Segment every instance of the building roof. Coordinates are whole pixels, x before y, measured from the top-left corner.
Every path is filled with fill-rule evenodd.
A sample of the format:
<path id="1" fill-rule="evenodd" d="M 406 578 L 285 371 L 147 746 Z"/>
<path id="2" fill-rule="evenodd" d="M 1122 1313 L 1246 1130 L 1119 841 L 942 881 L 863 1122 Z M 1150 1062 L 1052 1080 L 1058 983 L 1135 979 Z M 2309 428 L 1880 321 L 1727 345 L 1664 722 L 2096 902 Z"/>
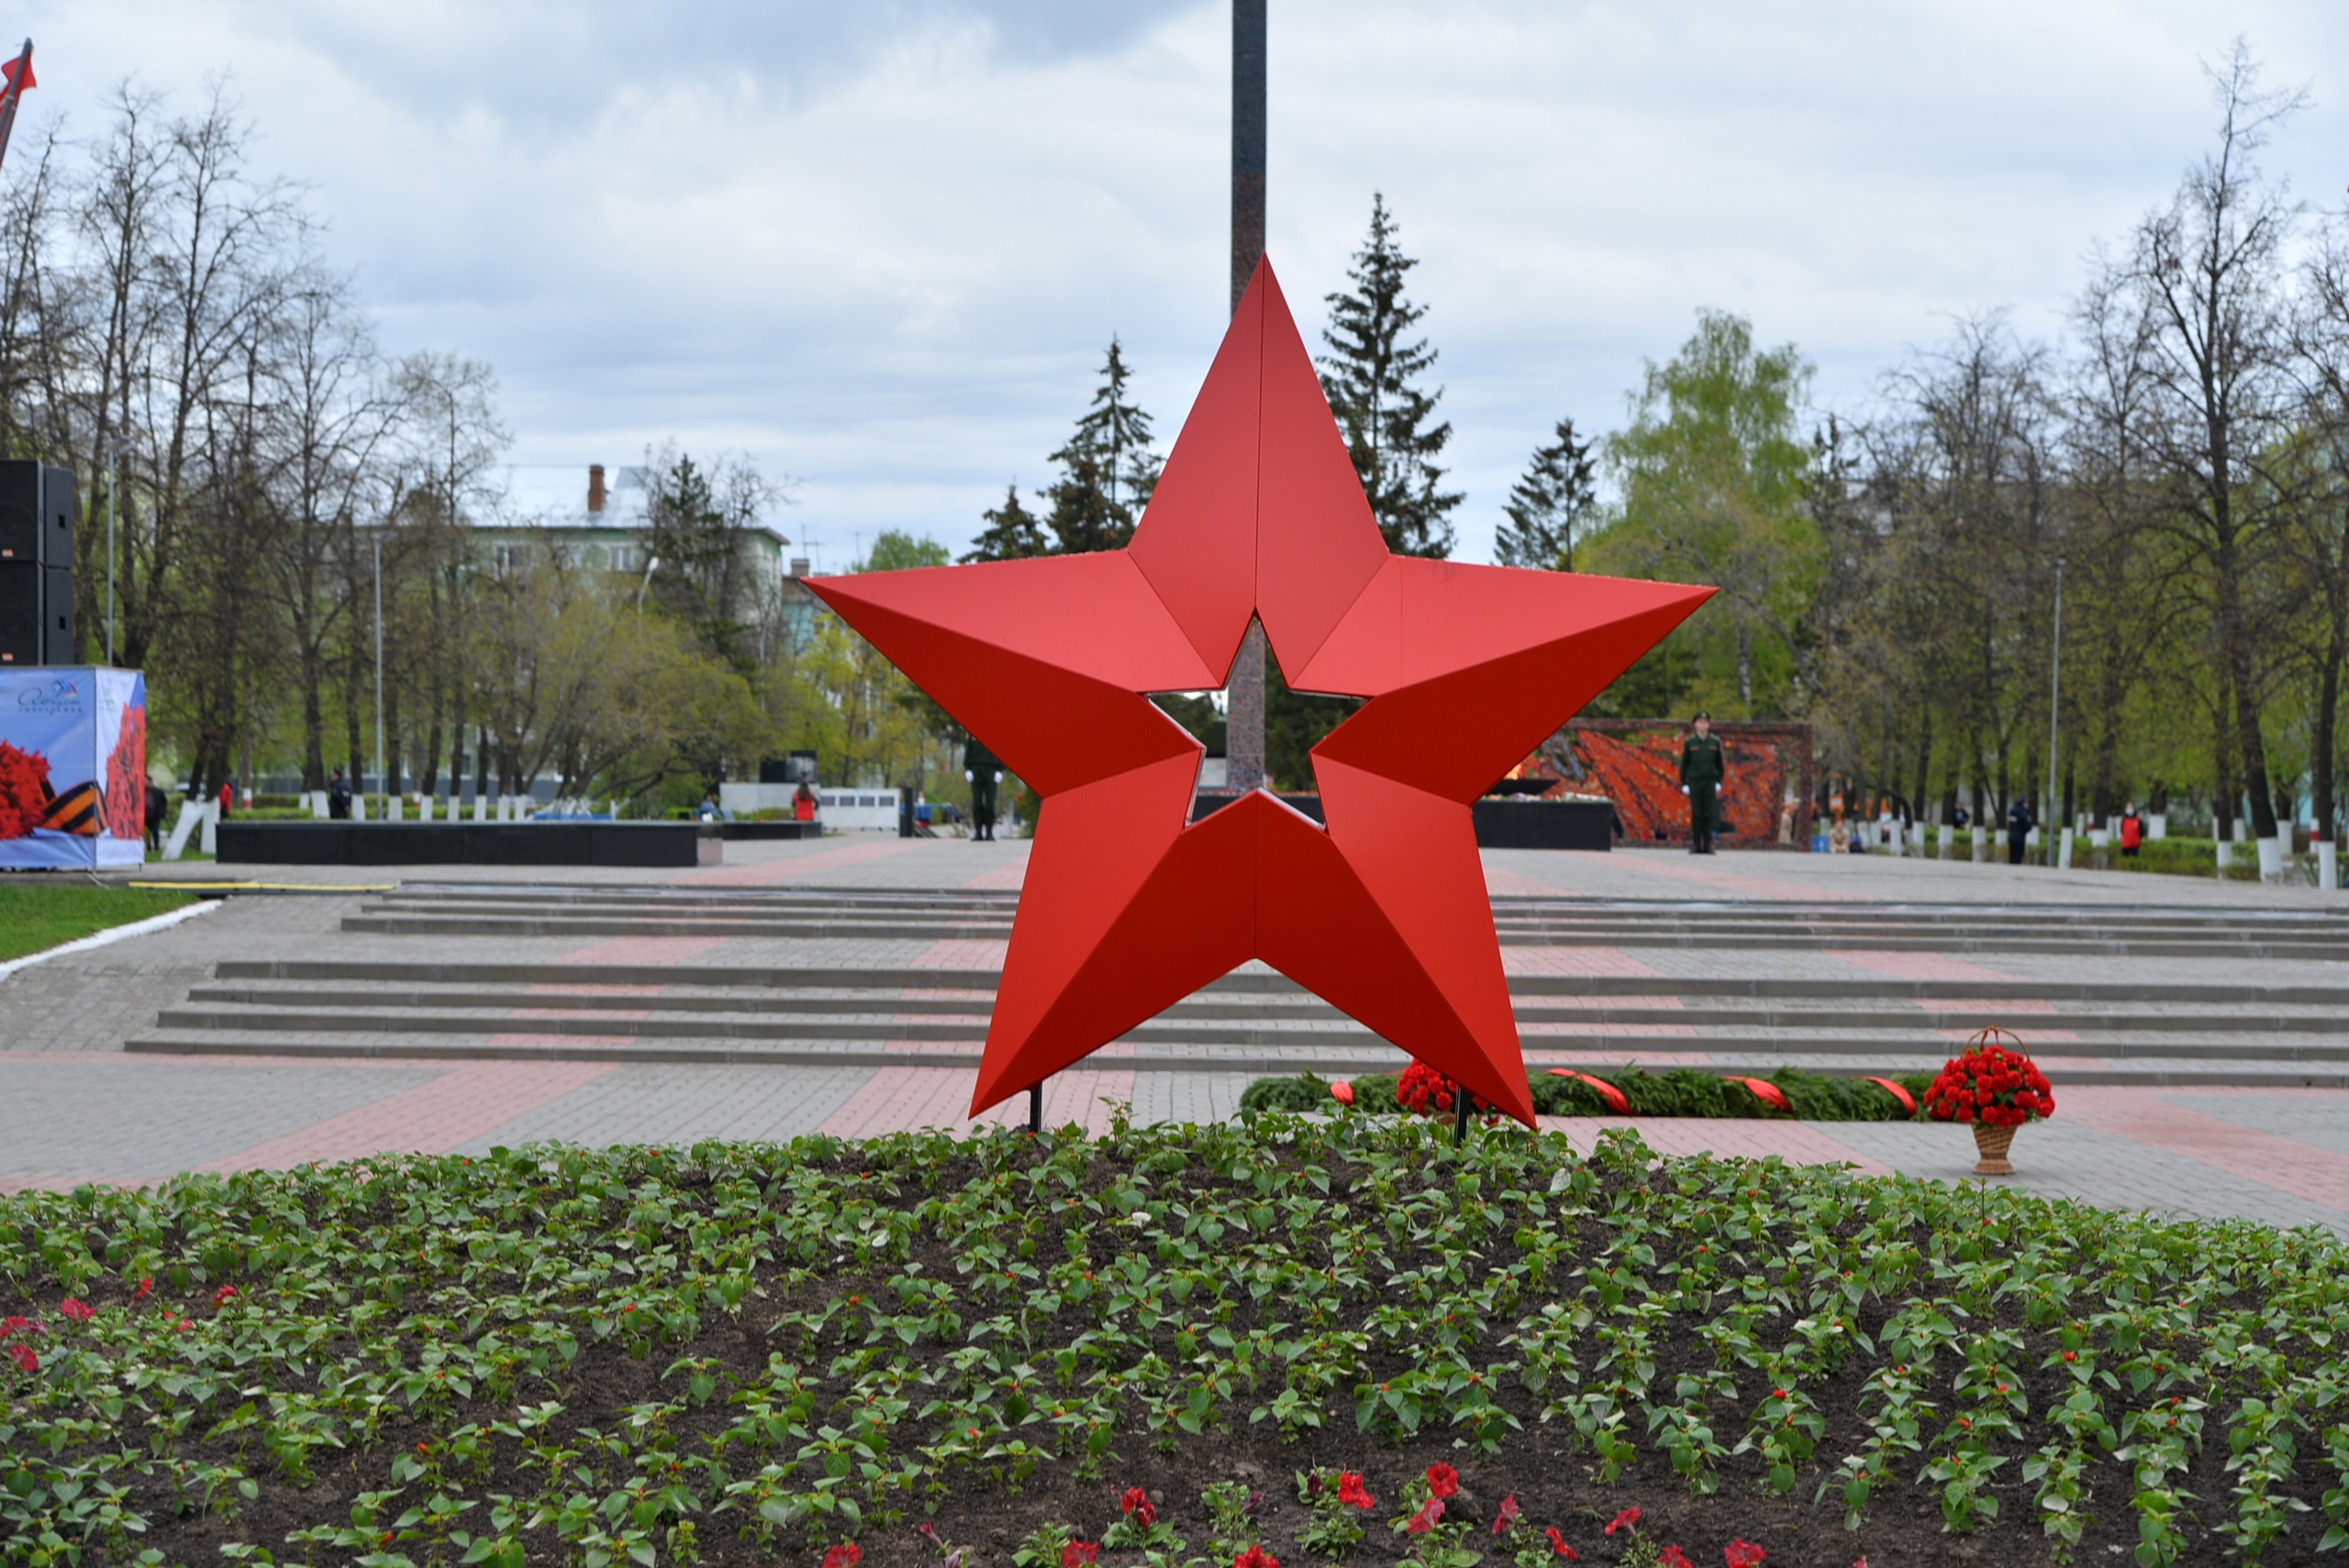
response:
<path id="1" fill-rule="evenodd" d="M 533 527 L 574 529 L 633 529 L 646 527 L 650 494 L 647 471 L 640 465 L 603 466 L 605 492 L 601 509 L 589 510 L 593 469 L 585 464 L 505 464 L 492 471 L 487 486 L 495 500 L 472 519 L 477 527 Z M 753 526 L 756 532 L 767 535 L 778 550 L 790 542 L 777 528 L 763 522 Z"/>

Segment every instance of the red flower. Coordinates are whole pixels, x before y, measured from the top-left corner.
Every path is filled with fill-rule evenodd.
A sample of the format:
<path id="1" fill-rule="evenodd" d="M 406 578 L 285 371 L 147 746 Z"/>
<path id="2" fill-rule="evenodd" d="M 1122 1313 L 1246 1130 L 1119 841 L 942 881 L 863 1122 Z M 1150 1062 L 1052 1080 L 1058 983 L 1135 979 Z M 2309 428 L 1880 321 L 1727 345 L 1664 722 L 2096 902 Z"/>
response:
<path id="1" fill-rule="evenodd" d="M 1605 1529 L 1604 1534 L 1610 1537 L 1626 1529 L 1635 1529 L 1642 1517 L 1642 1510 L 1635 1507 L 1624 1510 L 1615 1517 Z"/>
<path id="2" fill-rule="evenodd" d="M 50 764 L 43 753 L 23 751 L 5 740 L 0 740 L 0 840 L 28 836 L 39 824 L 53 794 L 49 784 Z"/>
<path id="3" fill-rule="evenodd" d="M 69 1297 L 62 1300 L 60 1306 L 61 1314 L 70 1321 L 78 1322 L 87 1321 L 95 1317 L 95 1310 L 79 1299 Z"/>
<path id="4" fill-rule="evenodd" d="M 1506 1534 L 1520 1518 L 1521 1510 L 1513 1493 L 1506 1496 L 1498 1506 L 1491 1529 L 1493 1535 Z"/>
<path id="5" fill-rule="evenodd" d="M 1768 1553 L 1761 1546 L 1740 1540 L 1733 1540 L 1724 1550 L 1725 1568 L 1759 1568 Z"/>
<path id="6" fill-rule="evenodd" d="M 1061 1558 L 1061 1568 L 1088 1568 L 1097 1561 L 1099 1547 L 1097 1543 L 1075 1540 L 1064 1545 Z"/>
<path id="7" fill-rule="evenodd" d="M 822 1568 L 852 1568 L 862 1560 L 861 1549 L 852 1542 L 842 1542 L 832 1547 L 828 1551 L 823 1560 Z"/>
<path id="8" fill-rule="evenodd" d="M 1335 1083 L 1330 1085 L 1330 1097 L 1342 1106 L 1349 1106 L 1354 1104 L 1354 1086 L 1341 1078 Z"/>
<path id="9" fill-rule="evenodd" d="M 1570 1562 L 1579 1562 L 1579 1554 L 1563 1537 L 1561 1531 L 1554 1528 L 1549 1528 L 1545 1533 L 1553 1549 L 1553 1553 Z"/>
<path id="10" fill-rule="evenodd" d="M 224 1284 L 211 1297 L 216 1309 L 226 1307 L 227 1303 L 237 1296 L 239 1293 L 233 1285 Z"/>
<path id="11" fill-rule="evenodd" d="M 1677 1544 L 1664 1546 L 1656 1560 L 1656 1568 L 1695 1568 Z"/>
<path id="12" fill-rule="evenodd" d="M 37 1373 L 40 1365 L 38 1355 L 28 1345 L 14 1344 L 7 1347 L 8 1353 L 21 1370 L 27 1373 Z"/>
<path id="13" fill-rule="evenodd" d="M 1432 1497 L 1440 1499 L 1449 1498 L 1456 1495 L 1458 1488 L 1458 1473 L 1453 1467 L 1440 1462 L 1429 1465 L 1426 1475 Z"/>
<path id="14" fill-rule="evenodd" d="M 1263 1550 L 1261 1546 L 1252 1545 L 1233 1560 L 1233 1568 L 1279 1568 L 1279 1560 Z"/>
<path id="15" fill-rule="evenodd" d="M 1154 1524 L 1156 1519 L 1155 1511 L 1144 1488 L 1137 1486 L 1126 1490 L 1121 1499 L 1121 1511 L 1141 1527 L 1147 1528 Z"/>
<path id="16" fill-rule="evenodd" d="M 134 1294 L 130 1299 L 132 1306 L 141 1302 L 152 1292 L 154 1282 L 151 1277 L 144 1277 L 140 1281 Z"/>
<path id="17" fill-rule="evenodd" d="M 1442 1499 L 1431 1498 L 1406 1522 L 1406 1532 L 1417 1535 L 1428 1533 L 1442 1518 L 1445 1510 Z"/>
<path id="18" fill-rule="evenodd" d="M 0 1320 L 0 1339 L 18 1333 L 36 1333 L 40 1331 L 39 1326 L 30 1318 L 20 1315 L 12 1315 Z"/>
<path id="19" fill-rule="evenodd" d="M 1343 1473 L 1339 1481 L 1338 1496 L 1341 1505 L 1368 1509 L 1375 1507 L 1375 1500 L 1366 1488 L 1364 1476 L 1359 1473 Z"/>

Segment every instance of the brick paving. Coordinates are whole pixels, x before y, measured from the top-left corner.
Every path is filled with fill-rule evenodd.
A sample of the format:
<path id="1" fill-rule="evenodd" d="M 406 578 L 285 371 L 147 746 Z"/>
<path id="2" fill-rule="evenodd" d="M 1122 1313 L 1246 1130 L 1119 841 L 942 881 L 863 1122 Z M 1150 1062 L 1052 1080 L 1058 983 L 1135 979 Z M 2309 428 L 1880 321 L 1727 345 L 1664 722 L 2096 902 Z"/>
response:
<path id="1" fill-rule="evenodd" d="M 338 926 L 362 900 L 351 891 L 238 897 L 206 919 L 30 967 L 0 983 L 0 1188 L 160 1179 L 180 1171 L 250 1169 L 399 1151 L 469 1151 L 550 1138 L 589 1144 L 869 1133 L 923 1124 L 963 1129 L 974 1073 L 960 1068 L 123 1056 L 119 1047 L 227 959 L 338 957 L 358 951 Z M 2177 1214 L 2321 1225 L 2349 1235 L 2349 1091 L 2074 1089 L 2058 1119 L 2017 1140 L 2018 1186 L 2038 1194 Z M 2349 911 L 2349 901 L 2311 889 L 1872 857 L 1731 854 L 1701 862 L 1647 851 L 1601 855 L 1492 851 L 1485 859 L 1496 894 L 1786 905 L 1925 901 Z M 2183 976 L 2250 984 L 2349 984 L 2349 962 L 2095 957 L 2048 954 L 1589 946 L 1505 948 L 1510 973 L 1655 977 L 1666 1003 L 1672 980 L 1694 977 L 1946 980 L 2174 982 Z M 437 867 L 410 882 L 712 888 L 1018 889 L 1029 845 L 877 838 L 728 846 L 726 864 L 685 873 Z M 1003 961 L 1001 941 L 734 938 L 402 938 L 368 940 L 367 952 L 417 962 L 529 962 L 993 968 Z M 1935 1125 L 1653 1120 L 1634 1124 L 1659 1151 L 1779 1156 L 1944 1180 L 1969 1180 L 1973 1148 L 1965 1129 Z M 1142 1121 L 1209 1121 L 1231 1117 L 1251 1073 L 1213 1069 L 1209 1051 L 1198 1072 L 1132 1072 L 1108 1052 L 1048 1085 L 1048 1119 L 1106 1128 L 1115 1100 Z M 360 880 L 343 868 L 266 868 L 273 881 L 345 890 Z M 1573 1025 L 1528 1031 L 1542 1062 L 1580 1060 Z M 2027 996 L 2009 1004 L 1919 1002 L 2043 1015 L 2051 1005 Z M 1558 1125 L 1586 1150 L 1610 1120 L 1575 1118 Z M 1005 1126 L 1025 1121 L 1024 1095 L 983 1118 Z M 554 1009 L 522 1010 L 515 1024 L 556 1025 Z M 181 877 L 234 877 L 237 868 L 181 867 Z M 1660 1022 L 1610 1030 L 1670 1036 L 1682 1030 Z"/>

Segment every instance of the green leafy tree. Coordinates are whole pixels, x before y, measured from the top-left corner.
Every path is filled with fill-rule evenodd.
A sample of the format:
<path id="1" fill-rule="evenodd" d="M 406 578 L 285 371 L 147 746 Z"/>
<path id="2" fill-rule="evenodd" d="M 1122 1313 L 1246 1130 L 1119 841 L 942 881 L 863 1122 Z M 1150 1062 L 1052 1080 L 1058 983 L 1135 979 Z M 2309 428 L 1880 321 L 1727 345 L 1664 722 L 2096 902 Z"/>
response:
<path id="1" fill-rule="evenodd" d="M 1523 476 L 1516 483 L 1504 507 L 1505 521 L 1496 537 L 1496 559 L 1502 565 L 1572 572 L 1575 568 L 1574 552 L 1576 530 L 1586 526 L 1598 506 L 1591 443 L 1577 437 L 1571 417 L 1558 420 L 1553 441 L 1536 450 Z"/>
<path id="2" fill-rule="evenodd" d="M 974 549 L 959 558 L 963 563 L 1047 555 L 1052 552 L 1051 543 L 1037 517 L 1022 506 L 1015 482 L 1008 486 L 1003 506 L 982 513 L 985 528 L 974 542 Z"/>
<path id="3" fill-rule="evenodd" d="M 1376 194 L 1367 239 L 1348 272 L 1354 292 L 1327 295 L 1331 316 L 1322 336 L 1330 351 L 1320 359 L 1322 388 L 1348 443 L 1353 465 L 1389 548 L 1398 553 L 1440 558 L 1449 555 L 1455 539 L 1449 517 L 1463 495 L 1437 488 L 1445 471 L 1436 462 L 1452 436 L 1450 424 L 1433 417 L 1442 389 L 1426 390 L 1420 384 L 1438 358 L 1424 338 L 1405 339 L 1427 312 L 1404 295 L 1405 274 L 1418 263 L 1397 245 L 1397 227 Z"/>
<path id="4" fill-rule="evenodd" d="M 918 539 L 899 529 L 885 529 L 878 535 L 866 557 L 852 568 L 856 573 L 884 572 L 949 564 L 950 556 L 946 547 L 926 536 Z"/>
<path id="5" fill-rule="evenodd" d="M 1798 434 L 1797 417 L 1811 371 L 1793 345 L 1757 351 L 1749 322 L 1729 312 L 1700 311 L 1698 331 L 1668 364 L 1649 364 L 1629 428 L 1608 438 L 1604 450 L 1623 493 L 1620 515 L 1593 540 L 1592 565 L 1624 576 L 1717 584 L 1721 595 L 1673 636 L 1698 652 L 1695 697 L 1710 706 L 1754 717 L 1781 712 L 1804 673 L 1801 627 L 1820 577 L 1820 537 L 1806 506 L 1812 452 Z"/>

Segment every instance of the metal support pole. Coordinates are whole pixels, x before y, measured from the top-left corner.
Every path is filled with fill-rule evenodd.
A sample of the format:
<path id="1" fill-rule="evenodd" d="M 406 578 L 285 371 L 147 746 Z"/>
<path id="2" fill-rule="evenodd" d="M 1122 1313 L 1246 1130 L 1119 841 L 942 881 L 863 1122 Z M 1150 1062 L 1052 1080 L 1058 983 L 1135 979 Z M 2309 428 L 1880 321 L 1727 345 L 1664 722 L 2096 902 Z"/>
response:
<path id="1" fill-rule="evenodd" d="M 2047 810 L 2042 825 L 2044 842 L 2052 846 L 2060 800 L 2056 793 L 2060 707 L 2061 646 L 2063 595 L 2063 576 L 2066 559 L 2059 555 L 2056 563 L 2054 595 L 2051 688 L 2050 738 L 2047 774 Z M 2054 861 L 2051 847 L 2050 864 Z"/>
<path id="2" fill-rule="evenodd" d="M 1030 1088 L 1029 1129 L 1032 1135 L 1041 1135 L 1043 1128 L 1043 1091 L 1041 1081 Z"/>
<path id="3" fill-rule="evenodd" d="M 110 462 L 107 484 L 107 597 L 106 618 L 106 662 L 109 667 L 115 664 L 117 608 L 116 566 L 117 507 L 116 494 L 118 476 L 118 463 Z"/>
<path id="4" fill-rule="evenodd" d="M 373 539 L 373 554 L 375 638 L 375 690 L 374 694 L 375 743 L 375 763 L 379 791 L 384 798 L 384 814 L 388 816 L 389 782 L 385 774 L 385 749 L 384 714 L 384 634 L 381 565 L 381 532 Z"/>
<path id="5" fill-rule="evenodd" d="M 1266 0 L 1232 0 L 1232 50 L 1230 213 L 1230 304 L 1235 313 L 1264 251 L 1265 230 Z M 1252 620 L 1226 680 L 1227 789 L 1242 793 L 1262 787 L 1265 781 L 1265 640 L 1261 628 Z"/>
<path id="6" fill-rule="evenodd" d="M 1455 1085 L 1455 1118 L 1454 1137 L 1455 1148 L 1464 1145 L 1470 1127 L 1471 1105 L 1472 1097 L 1464 1086 Z"/>

